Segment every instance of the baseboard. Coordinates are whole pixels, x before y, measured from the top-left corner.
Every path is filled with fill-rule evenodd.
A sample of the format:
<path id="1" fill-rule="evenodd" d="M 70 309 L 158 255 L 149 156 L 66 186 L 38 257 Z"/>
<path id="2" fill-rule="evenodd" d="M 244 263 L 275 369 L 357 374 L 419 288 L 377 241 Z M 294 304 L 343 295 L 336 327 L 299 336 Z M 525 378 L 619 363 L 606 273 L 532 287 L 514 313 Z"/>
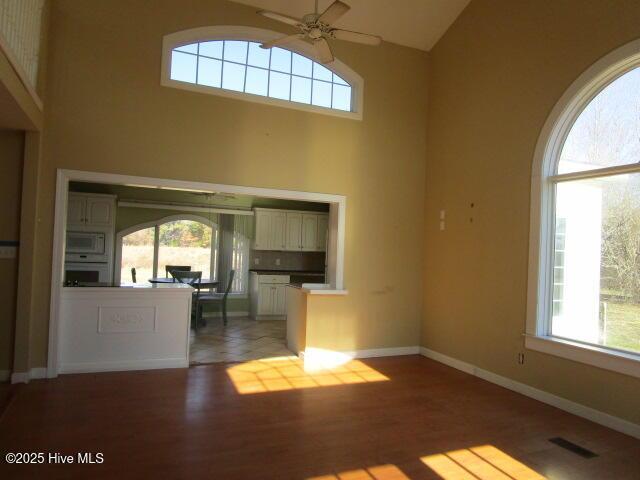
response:
<path id="1" fill-rule="evenodd" d="M 43 379 L 47 377 L 47 368 L 43 367 L 34 368 L 26 372 L 15 372 L 11 374 L 11 384 L 20 383 L 27 383 L 31 380 L 36 379 Z"/>
<path id="2" fill-rule="evenodd" d="M 558 396 L 552 394 L 483 369 L 424 347 L 420 347 L 420 353 L 426 357 L 462 371 L 521 394 L 560 409 L 633 437 L 640 439 L 640 425 L 628 421 Z"/>
<path id="3" fill-rule="evenodd" d="M 353 356 L 353 358 L 369 358 L 391 356 L 396 356 L 420 354 L 420 346 L 408 346 L 406 347 L 397 347 L 374 349 L 358 350 L 350 352 L 344 352 Z"/>
<path id="4" fill-rule="evenodd" d="M 148 370 L 159 369 L 182 368 L 186 368 L 190 365 L 188 359 L 180 358 L 168 358 L 166 359 L 140 360 L 136 361 L 112 362 L 90 363 L 73 363 L 61 364 L 59 368 L 59 374 L 84 373 L 91 373 L 121 371 Z"/>
<path id="5" fill-rule="evenodd" d="M 250 312 L 246 311 L 237 311 L 235 312 L 227 312 L 227 316 L 230 317 L 248 317 Z M 222 317 L 222 313 L 220 312 L 203 312 L 202 317 L 205 318 L 220 318 Z"/>
<path id="6" fill-rule="evenodd" d="M 0 382 L 4 382 L 10 380 L 11 376 L 11 372 L 8 370 L 0 370 Z"/>

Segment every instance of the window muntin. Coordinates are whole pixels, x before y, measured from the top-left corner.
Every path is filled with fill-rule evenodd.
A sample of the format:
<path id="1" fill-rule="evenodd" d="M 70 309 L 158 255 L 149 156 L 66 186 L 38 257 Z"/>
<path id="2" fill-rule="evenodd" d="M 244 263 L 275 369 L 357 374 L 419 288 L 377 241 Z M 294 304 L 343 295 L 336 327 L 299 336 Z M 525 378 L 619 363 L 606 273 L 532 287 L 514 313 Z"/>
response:
<path id="1" fill-rule="evenodd" d="M 633 353 L 640 353 L 640 171 L 628 172 L 628 166 L 640 162 L 640 68 L 635 68 L 613 81 L 597 95 L 578 116 L 567 137 L 558 164 L 558 173 L 569 175 L 549 178 L 555 192 L 552 271 L 550 317 L 547 334 L 580 342 Z M 614 167 L 600 175 L 594 169 Z"/>
<path id="2" fill-rule="evenodd" d="M 573 124 L 563 146 L 557 170 L 559 174 L 639 163 L 640 156 L 640 66 L 621 76 L 607 86 L 590 101 Z"/>
<path id="3" fill-rule="evenodd" d="M 347 112 L 352 112 L 352 86 L 342 78 L 323 66 L 297 53 L 276 47 L 267 50 L 260 48 L 259 43 L 248 41 L 228 40 L 192 43 L 173 48 L 170 58 L 170 79 L 175 81 L 255 95 Z"/>

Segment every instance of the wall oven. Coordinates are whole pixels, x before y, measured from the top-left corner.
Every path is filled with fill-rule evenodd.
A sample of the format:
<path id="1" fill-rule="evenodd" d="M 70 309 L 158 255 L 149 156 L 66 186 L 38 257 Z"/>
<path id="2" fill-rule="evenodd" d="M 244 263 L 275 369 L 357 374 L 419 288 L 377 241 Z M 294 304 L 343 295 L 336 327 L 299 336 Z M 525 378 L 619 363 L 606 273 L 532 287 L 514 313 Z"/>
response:
<path id="1" fill-rule="evenodd" d="M 75 262 L 66 262 L 65 265 L 64 284 L 74 284 L 78 285 L 98 283 L 110 283 L 109 267 L 107 263 Z"/>
<path id="2" fill-rule="evenodd" d="M 68 231 L 66 235 L 66 262 L 108 262 L 108 253 L 105 247 L 105 233 L 97 232 L 82 232 Z"/>

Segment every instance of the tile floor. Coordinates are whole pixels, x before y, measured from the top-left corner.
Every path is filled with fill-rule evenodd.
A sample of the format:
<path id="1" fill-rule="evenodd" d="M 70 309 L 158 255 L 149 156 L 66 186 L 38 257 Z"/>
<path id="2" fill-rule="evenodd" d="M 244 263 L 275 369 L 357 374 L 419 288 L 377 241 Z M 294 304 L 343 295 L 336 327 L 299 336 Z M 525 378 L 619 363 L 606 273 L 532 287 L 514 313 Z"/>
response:
<path id="1" fill-rule="evenodd" d="M 222 362 L 237 362 L 294 355 L 286 346 L 286 320 L 264 320 L 256 321 L 247 317 L 229 318 L 227 327 L 223 325 L 222 319 L 216 318 L 207 318 L 207 325 L 199 328 L 197 332 L 191 330 L 190 364 L 204 364 Z"/>

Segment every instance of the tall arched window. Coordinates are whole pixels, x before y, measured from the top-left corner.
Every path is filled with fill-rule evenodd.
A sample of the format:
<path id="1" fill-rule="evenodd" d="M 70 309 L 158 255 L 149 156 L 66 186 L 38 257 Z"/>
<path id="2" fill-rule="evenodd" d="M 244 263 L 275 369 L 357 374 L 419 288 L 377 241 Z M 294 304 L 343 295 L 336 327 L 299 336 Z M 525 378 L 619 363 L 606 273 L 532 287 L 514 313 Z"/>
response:
<path id="1" fill-rule="evenodd" d="M 157 221 L 132 227 L 118 234 L 117 252 L 119 277 L 115 279 L 124 282 L 131 281 L 131 268 L 135 268 L 138 282 L 146 282 L 150 277 L 166 276 L 166 265 L 189 265 L 193 271 L 202 271 L 202 278 L 216 278 L 218 257 L 218 238 L 219 232 L 217 224 L 193 215 L 168 217 Z"/>
<path id="2" fill-rule="evenodd" d="M 260 43 L 280 37 L 281 33 L 249 27 L 218 26 L 193 29 L 165 36 L 163 43 L 163 62 L 161 83 L 167 86 L 299 109 L 361 119 L 363 81 L 358 75 L 337 59 L 325 66 L 313 60 L 313 51 L 310 45 L 301 40 L 288 44 L 286 49 L 275 47 L 267 50 L 260 48 Z"/>
<path id="3" fill-rule="evenodd" d="M 634 375 L 640 377 L 640 42 L 634 42 L 600 60 L 577 80 L 557 104 L 542 132 L 536 152 L 532 189 L 531 255 L 526 347 Z"/>

